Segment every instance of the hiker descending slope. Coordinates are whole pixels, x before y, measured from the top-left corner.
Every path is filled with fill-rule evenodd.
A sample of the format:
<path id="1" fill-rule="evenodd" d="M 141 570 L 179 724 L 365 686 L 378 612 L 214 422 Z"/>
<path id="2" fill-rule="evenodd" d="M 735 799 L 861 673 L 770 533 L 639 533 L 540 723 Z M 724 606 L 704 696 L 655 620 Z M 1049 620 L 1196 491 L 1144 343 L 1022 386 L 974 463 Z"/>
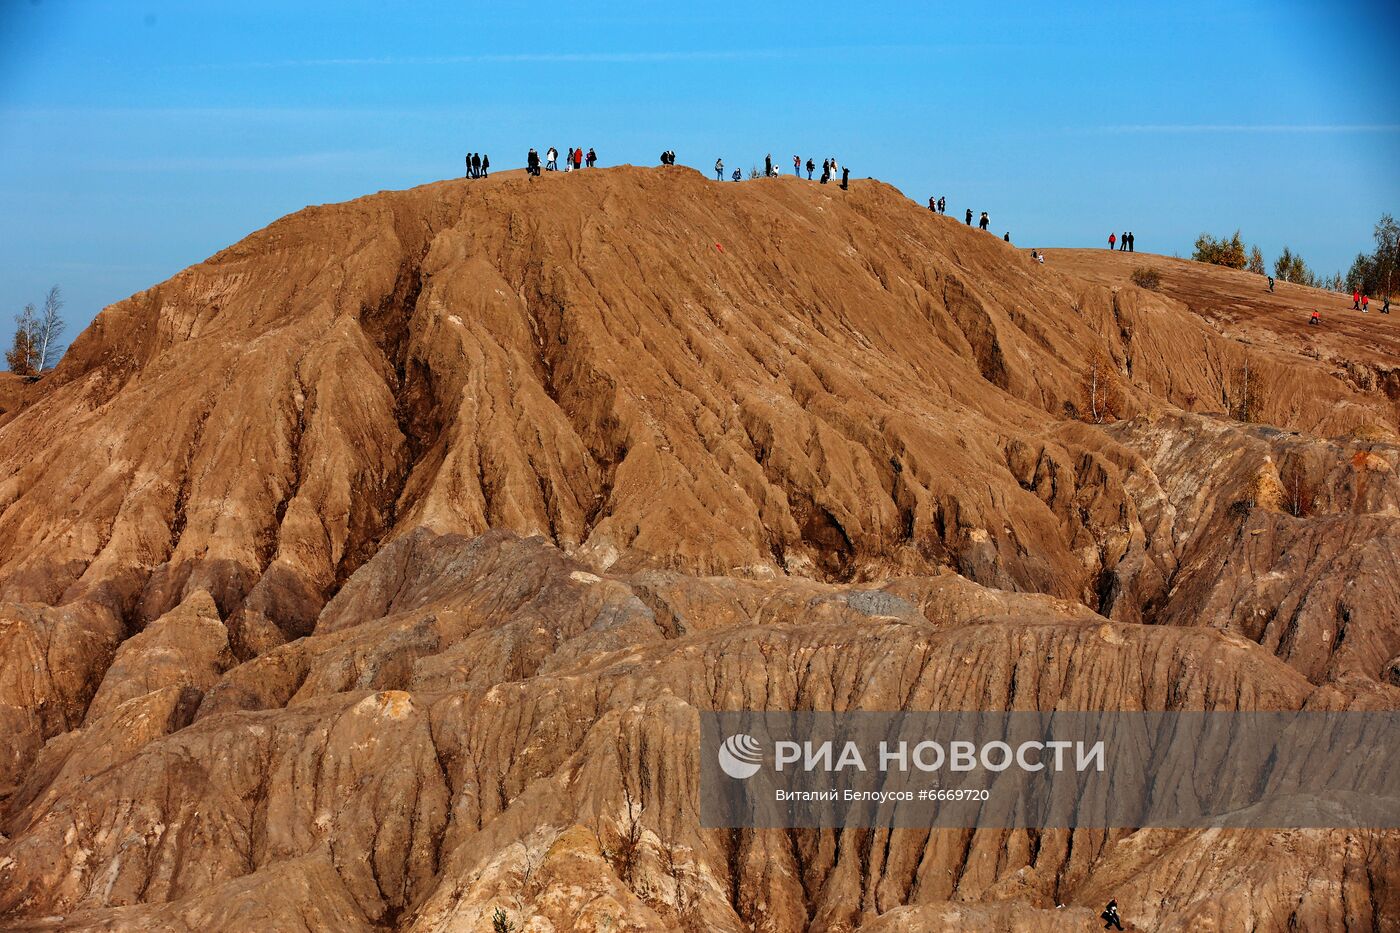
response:
<path id="1" fill-rule="evenodd" d="M 1118 910 L 1116 899 L 1111 899 L 1101 914 L 1101 918 L 1105 921 L 1103 929 L 1107 929 L 1113 927 L 1120 931 L 1124 930 Z"/>

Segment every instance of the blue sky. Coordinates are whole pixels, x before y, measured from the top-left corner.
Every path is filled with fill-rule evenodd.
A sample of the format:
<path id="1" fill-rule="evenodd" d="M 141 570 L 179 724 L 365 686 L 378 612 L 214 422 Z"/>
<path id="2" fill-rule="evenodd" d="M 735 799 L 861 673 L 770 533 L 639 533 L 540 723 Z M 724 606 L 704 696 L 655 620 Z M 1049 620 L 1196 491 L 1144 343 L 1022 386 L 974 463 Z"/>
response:
<path id="1" fill-rule="evenodd" d="M 594 146 L 602 163 L 652 164 L 663 147 L 676 150 L 680 162 L 707 169 L 719 155 L 731 166 L 835 154 L 854 174 L 892 181 L 917 201 L 944 194 L 951 214 L 972 206 L 1023 246 L 1098 246 L 1111 230 L 1133 229 L 1141 251 L 1188 254 L 1196 233 L 1241 231 L 1271 258 L 1287 243 L 1321 273 L 1346 268 L 1382 211 L 1400 212 L 1400 107 L 1394 97 L 1397 5 L 1373 2 L 1015 4 L 988 11 L 970 3 L 801 4 L 302 2 L 245 0 L 241 3 L 0 0 L 0 314 L 7 316 L 57 282 L 65 289 L 73 334 L 104 306 L 151 285 L 294 209 L 458 175 L 464 151 L 486 151 L 497 168 L 517 167 L 529 146 Z"/>

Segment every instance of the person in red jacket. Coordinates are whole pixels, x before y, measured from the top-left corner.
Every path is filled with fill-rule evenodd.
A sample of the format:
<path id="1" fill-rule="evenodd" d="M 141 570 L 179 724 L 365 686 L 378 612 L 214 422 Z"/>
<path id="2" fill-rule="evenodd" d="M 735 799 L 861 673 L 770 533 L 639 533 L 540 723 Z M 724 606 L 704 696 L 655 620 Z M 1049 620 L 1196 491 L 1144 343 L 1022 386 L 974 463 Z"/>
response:
<path id="1" fill-rule="evenodd" d="M 583 151 L 580 146 L 574 150 L 573 157 L 574 169 L 579 170 L 582 166 L 584 156 Z"/>
<path id="2" fill-rule="evenodd" d="M 1115 233 L 1111 233 L 1108 239 L 1109 249 L 1114 250 L 1117 239 Z"/>
<path id="3" fill-rule="evenodd" d="M 1313 309 L 1309 322 L 1310 325 L 1320 325 L 1320 315 L 1319 311 Z"/>
<path id="4" fill-rule="evenodd" d="M 1354 290 L 1353 297 L 1353 310 L 1360 310 L 1361 305 L 1360 304 L 1361 295 L 1359 290 Z"/>

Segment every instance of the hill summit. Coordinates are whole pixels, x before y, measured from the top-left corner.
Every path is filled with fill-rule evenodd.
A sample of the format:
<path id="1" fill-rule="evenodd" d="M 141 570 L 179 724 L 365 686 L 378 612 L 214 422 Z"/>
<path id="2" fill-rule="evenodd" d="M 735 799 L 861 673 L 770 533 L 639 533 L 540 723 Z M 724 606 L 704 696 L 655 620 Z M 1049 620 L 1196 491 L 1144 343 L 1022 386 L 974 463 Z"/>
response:
<path id="1" fill-rule="evenodd" d="M 997 237 L 919 208 L 887 184 L 857 179 L 848 191 L 788 177 L 716 184 L 685 168 L 624 168 L 442 182 L 303 210 L 100 314 L 50 375 L 0 394 L 0 719 L 15 742 L 0 754 L 0 919 L 68 915 L 75 927 L 475 930 L 497 905 L 543 929 L 663 929 L 952 929 L 1009 922 L 1044 930 L 1115 895 L 1154 929 L 1192 929 L 1238 916 L 1263 929 L 1400 919 L 1400 864 L 1373 864 L 1343 832 L 1241 832 L 1224 847 L 1207 833 L 714 831 L 698 827 L 692 769 L 700 709 L 1207 709 L 1392 708 L 1400 699 L 1400 602 L 1388 569 L 1400 555 L 1400 448 L 1395 447 L 1400 360 L 1389 321 L 1308 329 L 1305 308 L 1333 299 L 1292 285 L 1268 296 L 1243 274 L 1155 256 L 1051 250 L 1044 265 Z M 1158 290 L 1131 285 L 1135 265 L 1159 269 Z"/>

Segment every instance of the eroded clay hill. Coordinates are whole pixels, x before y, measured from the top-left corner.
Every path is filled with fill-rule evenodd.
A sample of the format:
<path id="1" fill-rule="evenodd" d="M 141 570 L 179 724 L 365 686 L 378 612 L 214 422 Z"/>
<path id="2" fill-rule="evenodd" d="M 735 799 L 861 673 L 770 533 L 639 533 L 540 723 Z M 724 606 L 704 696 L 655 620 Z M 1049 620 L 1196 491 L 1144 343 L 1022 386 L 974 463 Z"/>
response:
<path id="1" fill-rule="evenodd" d="M 699 709 L 1202 709 L 1391 708 L 1400 702 L 1400 496 L 1395 333 L 1374 313 L 1374 335 L 1310 331 L 1221 270 L 1172 265 L 1158 291 L 1132 287 L 1125 258 L 1055 252 L 1044 266 L 997 239 L 918 208 L 878 181 L 843 191 L 790 178 L 716 185 L 685 169 L 619 169 L 442 183 L 301 211 L 99 316 L 54 371 L 33 385 L 0 384 L 0 844 L 0 921 L 20 928 L 486 930 L 497 906 L 527 929 L 1086 929 L 1109 895 L 1145 930 L 1383 929 L 1400 922 L 1400 839 L 1379 832 L 720 832 L 699 827 L 696 763 Z M 1084 382 L 1096 359 L 1122 391 L 1114 417 L 1086 424 Z"/>

